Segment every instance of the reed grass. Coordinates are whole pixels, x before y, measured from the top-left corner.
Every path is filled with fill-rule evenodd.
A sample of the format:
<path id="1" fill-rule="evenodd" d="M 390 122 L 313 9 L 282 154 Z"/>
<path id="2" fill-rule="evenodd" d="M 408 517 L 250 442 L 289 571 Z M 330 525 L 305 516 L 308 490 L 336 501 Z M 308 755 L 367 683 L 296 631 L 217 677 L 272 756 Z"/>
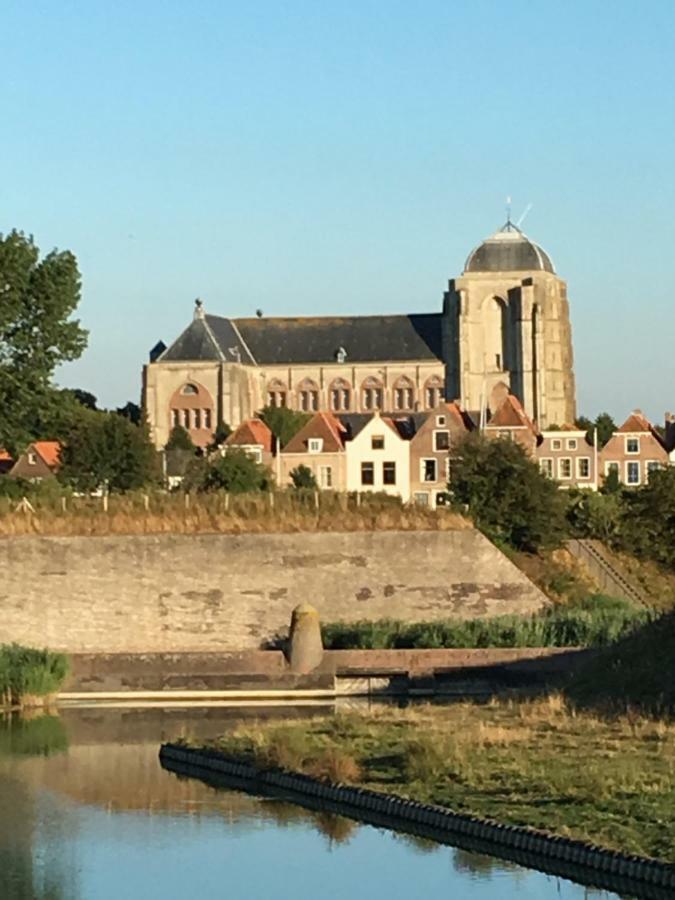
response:
<path id="1" fill-rule="evenodd" d="M 68 672 L 68 659 L 64 654 L 12 644 L 0 646 L 0 708 L 40 705 L 44 699 L 56 693 L 63 683 Z"/>

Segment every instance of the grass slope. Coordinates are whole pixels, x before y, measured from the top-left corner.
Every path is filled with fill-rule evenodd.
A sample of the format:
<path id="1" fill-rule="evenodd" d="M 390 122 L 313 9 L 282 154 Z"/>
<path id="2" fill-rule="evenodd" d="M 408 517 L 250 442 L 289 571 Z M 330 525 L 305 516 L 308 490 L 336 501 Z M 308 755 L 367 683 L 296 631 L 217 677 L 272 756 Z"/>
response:
<path id="1" fill-rule="evenodd" d="M 567 695 L 576 705 L 610 711 L 635 709 L 648 714 L 675 717 L 675 612 L 670 612 L 640 628 L 632 634 L 605 648 L 576 675 L 566 689 Z"/>

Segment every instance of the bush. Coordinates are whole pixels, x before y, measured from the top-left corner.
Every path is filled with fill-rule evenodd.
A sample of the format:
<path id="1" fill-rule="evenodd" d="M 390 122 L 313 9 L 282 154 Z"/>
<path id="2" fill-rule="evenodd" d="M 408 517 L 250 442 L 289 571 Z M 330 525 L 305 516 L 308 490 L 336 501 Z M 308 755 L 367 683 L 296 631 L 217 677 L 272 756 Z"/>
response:
<path id="1" fill-rule="evenodd" d="M 322 636 L 325 649 L 411 649 L 547 647 L 596 647 L 612 643 L 651 619 L 649 610 L 625 600 L 596 594 L 581 601 L 562 606 L 549 607 L 545 611 L 530 617 L 510 615 L 481 619 L 407 623 L 395 620 L 362 621 L 353 623 L 328 623 L 322 626 Z"/>
<path id="2" fill-rule="evenodd" d="M 230 449 L 224 455 L 205 460 L 197 460 L 185 475 L 184 486 L 187 490 L 195 489 L 200 492 L 224 491 L 235 494 L 270 490 L 273 484 L 271 473 L 268 468 L 258 463 L 241 449 Z"/>
<path id="3" fill-rule="evenodd" d="M 542 474 L 537 466 L 517 442 L 500 439 L 488 439 L 474 432 L 460 442 L 451 459 L 451 481 L 449 487 L 452 502 L 458 509 L 467 508 L 476 525 L 493 540 L 507 543 L 519 550 L 535 552 L 541 548 L 559 546 L 566 532 L 565 511 L 565 500 L 556 483 Z"/>
<path id="4" fill-rule="evenodd" d="M 294 488 L 299 490 L 306 489 L 315 490 L 317 487 L 317 483 L 314 475 L 311 469 L 302 464 L 290 471 L 290 477 L 293 483 Z"/>
<path id="5" fill-rule="evenodd" d="M 32 698 L 48 696 L 57 692 L 63 683 L 68 672 L 68 660 L 64 654 L 30 648 L 14 644 L 0 646 L 0 706 L 15 706 L 24 704 Z"/>

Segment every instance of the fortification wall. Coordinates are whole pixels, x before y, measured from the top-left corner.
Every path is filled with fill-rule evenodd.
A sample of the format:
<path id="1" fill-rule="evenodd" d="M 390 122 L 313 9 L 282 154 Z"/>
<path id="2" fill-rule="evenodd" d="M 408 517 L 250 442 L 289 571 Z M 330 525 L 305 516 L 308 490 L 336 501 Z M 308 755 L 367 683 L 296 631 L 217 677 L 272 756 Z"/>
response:
<path id="1" fill-rule="evenodd" d="M 548 602 L 544 596 L 509 560 L 476 530 L 444 531 L 222 535 L 159 535 L 96 537 L 21 537 L 0 539 L 0 643 L 15 641 L 73 652 L 143 653 L 220 651 L 253 648 L 288 625 L 291 608 L 304 600 L 317 607 L 323 621 L 392 618 L 410 621 L 534 612 Z"/>

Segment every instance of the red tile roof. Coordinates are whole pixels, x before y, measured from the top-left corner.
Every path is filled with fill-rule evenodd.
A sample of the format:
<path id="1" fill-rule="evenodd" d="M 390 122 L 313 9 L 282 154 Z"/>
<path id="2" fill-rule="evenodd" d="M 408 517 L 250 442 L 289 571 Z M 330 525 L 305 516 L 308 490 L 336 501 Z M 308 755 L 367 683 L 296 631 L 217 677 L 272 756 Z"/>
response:
<path id="1" fill-rule="evenodd" d="M 36 441 L 31 446 L 39 455 L 50 469 L 58 469 L 60 462 L 60 453 L 63 446 L 57 441 Z"/>
<path id="2" fill-rule="evenodd" d="M 7 451 L 0 447 L 0 463 L 13 462 L 13 457 Z"/>
<path id="3" fill-rule="evenodd" d="M 282 453 L 304 453 L 308 450 L 307 441 L 312 438 L 319 438 L 323 440 L 323 452 L 338 452 L 344 450 L 344 440 L 347 430 L 343 424 L 330 412 L 320 412 L 315 414 L 289 442 L 283 449 Z"/>
<path id="4" fill-rule="evenodd" d="M 651 424 L 639 410 L 635 410 L 628 418 L 617 430 L 618 433 L 629 433 L 644 432 L 649 433 L 653 432 L 653 428 Z"/>
<path id="5" fill-rule="evenodd" d="M 225 446 L 261 446 L 264 451 L 268 452 L 272 452 L 274 441 L 273 434 L 267 425 L 260 418 L 254 418 L 243 421 L 237 428 L 225 441 Z"/>
<path id="6" fill-rule="evenodd" d="M 518 427 L 526 427 L 536 434 L 536 428 L 525 412 L 520 402 L 514 394 L 507 395 L 502 403 L 489 421 L 487 427 L 503 428 Z"/>

